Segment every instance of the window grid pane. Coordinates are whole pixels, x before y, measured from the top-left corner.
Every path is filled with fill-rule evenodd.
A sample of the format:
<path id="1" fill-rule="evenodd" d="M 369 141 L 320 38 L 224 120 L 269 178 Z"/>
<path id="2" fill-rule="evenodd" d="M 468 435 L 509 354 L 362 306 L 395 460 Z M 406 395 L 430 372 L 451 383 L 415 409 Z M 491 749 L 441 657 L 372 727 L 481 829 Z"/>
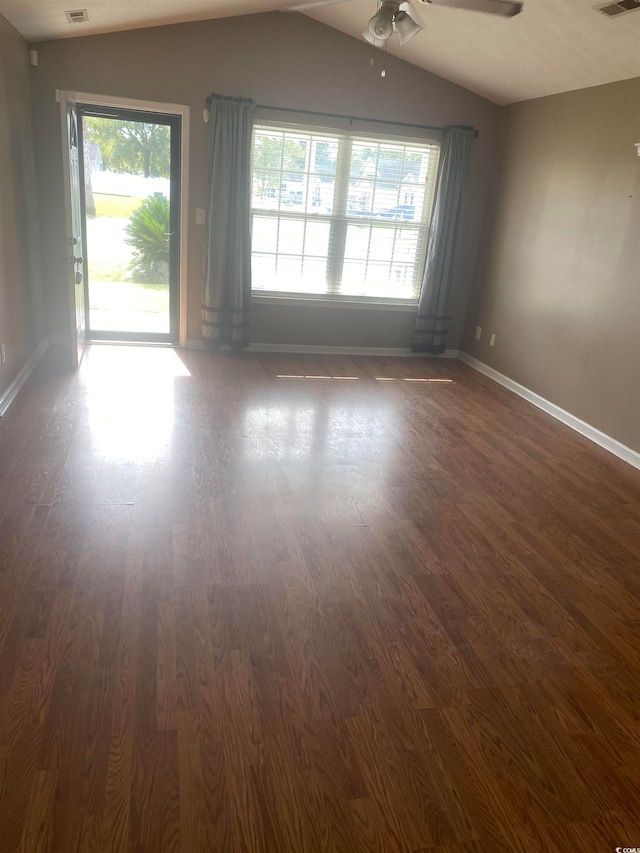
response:
<path id="1" fill-rule="evenodd" d="M 416 299 L 419 293 L 440 147 L 435 144 L 423 144 L 259 125 L 254 128 L 252 188 L 253 239 L 253 287 L 254 291 L 407 300 Z"/>

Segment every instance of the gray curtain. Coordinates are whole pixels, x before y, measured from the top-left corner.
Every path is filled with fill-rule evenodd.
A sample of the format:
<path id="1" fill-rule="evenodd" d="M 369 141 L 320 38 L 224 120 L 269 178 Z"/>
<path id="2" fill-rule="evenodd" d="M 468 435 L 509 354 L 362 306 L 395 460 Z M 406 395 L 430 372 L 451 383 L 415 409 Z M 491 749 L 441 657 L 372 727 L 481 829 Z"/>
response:
<path id="1" fill-rule="evenodd" d="M 461 206 L 466 182 L 471 145 L 474 132 L 472 128 L 454 126 L 446 130 L 443 139 L 438 170 L 432 218 L 428 240 L 425 270 L 419 302 L 418 313 L 411 351 L 438 354 L 445 351 L 451 316 L 457 244 Z"/>
<path id="2" fill-rule="evenodd" d="M 210 108 L 209 161 L 203 292 L 202 299 L 202 328 L 205 344 L 212 348 L 228 345 L 235 349 L 249 346 L 249 314 L 251 298 L 251 226 L 250 203 L 250 157 L 252 128 L 255 105 L 252 100 L 212 95 L 208 100 Z"/>

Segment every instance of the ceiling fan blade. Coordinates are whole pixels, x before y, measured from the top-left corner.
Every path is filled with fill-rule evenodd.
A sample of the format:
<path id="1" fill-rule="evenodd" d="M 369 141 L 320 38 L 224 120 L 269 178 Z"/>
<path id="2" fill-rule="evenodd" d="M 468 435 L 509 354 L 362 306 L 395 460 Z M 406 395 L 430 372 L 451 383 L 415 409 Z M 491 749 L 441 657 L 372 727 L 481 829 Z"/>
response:
<path id="1" fill-rule="evenodd" d="M 512 17 L 520 13 L 523 7 L 523 3 L 516 0 L 421 0 L 422 3 L 446 7 L 457 8 L 472 11 L 476 11 L 500 15 L 507 17 Z"/>
<path id="2" fill-rule="evenodd" d="M 350 0 L 311 0 L 311 2 L 301 3 L 299 4 L 282 7 L 280 11 L 288 12 L 293 11 L 298 12 L 302 12 L 315 7 L 319 7 L 327 5 L 335 5 L 346 2 L 350 2 Z"/>

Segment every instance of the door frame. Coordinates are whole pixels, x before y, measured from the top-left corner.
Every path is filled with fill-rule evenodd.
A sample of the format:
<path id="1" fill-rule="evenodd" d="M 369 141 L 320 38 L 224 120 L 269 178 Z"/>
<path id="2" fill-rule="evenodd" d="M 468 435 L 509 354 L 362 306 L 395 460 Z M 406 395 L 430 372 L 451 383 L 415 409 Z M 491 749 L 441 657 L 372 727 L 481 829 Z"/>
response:
<path id="1" fill-rule="evenodd" d="M 76 113 L 76 131 L 78 131 L 77 122 L 77 108 L 71 92 L 64 92 L 58 97 L 61 111 L 62 175 L 63 173 L 64 191 L 65 223 L 66 227 L 65 253 L 67 285 L 69 289 L 69 314 L 71 338 L 71 367 L 78 367 L 81 361 L 84 350 L 85 339 L 84 326 L 80 337 L 78 322 L 78 305 L 76 299 L 76 282 L 75 278 L 76 268 L 74 261 L 76 252 L 75 245 L 73 222 L 73 204 L 70 160 L 69 105 Z M 84 221 L 81 226 L 82 233 L 81 246 L 83 258 L 87 255 L 84 249 Z M 79 169 L 81 165 L 80 150 L 80 141 L 78 136 L 78 143 Z M 83 304 L 83 325 L 86 316 Z M 82 274 L 86 276 L 83 259 Z M 81 211 L 81 220 L 85 216 Z M 82 197 L 80 201 L 82 210 Z"/>
<path id="2" fill-rule="evenodd" d="M 178 311 L 179 344 L 182 348 L 187 346 L 188 261 L 189 187 L 190 107 L 186 105 L 148 101 L 115 96 L 100 95 L 74 91 L 62 91 L 60 99 L 61 113 L 63 124 L 63 135 L 66 127 L 66 107 L 67 99 L 73 99 L 77 103 L 88 106 L 118 108 L 153 113 L 161 113 L 181 117 L 180 193 L 180 241 L 179 266 Z M 67 171 L 63 172 L 65 180 L 65 199 L 69 194 L 68 163 Z M 74 311 L 75 295 L 73 295 L 71 307 Z"/>

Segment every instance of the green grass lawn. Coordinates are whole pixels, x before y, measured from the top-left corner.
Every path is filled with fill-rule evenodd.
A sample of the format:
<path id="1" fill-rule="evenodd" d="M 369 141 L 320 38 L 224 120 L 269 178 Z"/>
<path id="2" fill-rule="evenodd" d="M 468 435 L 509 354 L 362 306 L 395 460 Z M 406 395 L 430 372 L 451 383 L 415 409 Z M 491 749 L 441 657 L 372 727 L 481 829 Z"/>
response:
<path id="1" fill-rule="evenodd" d="M 96 210 L 96 216 L 101 217 L 107 217 L 128 218 L 135 209 L 142 203 L 143 199 L 124 196 L 108 195 L 95 193 L 93 194 Z"/>
<path id="2" fill-rule="evenodd" d="M 105 282 L 126 282 L 128 279 L 128 265 L 90 259 L 89 260 L 89 279 L 92 284 L 94 280 Z"/>

